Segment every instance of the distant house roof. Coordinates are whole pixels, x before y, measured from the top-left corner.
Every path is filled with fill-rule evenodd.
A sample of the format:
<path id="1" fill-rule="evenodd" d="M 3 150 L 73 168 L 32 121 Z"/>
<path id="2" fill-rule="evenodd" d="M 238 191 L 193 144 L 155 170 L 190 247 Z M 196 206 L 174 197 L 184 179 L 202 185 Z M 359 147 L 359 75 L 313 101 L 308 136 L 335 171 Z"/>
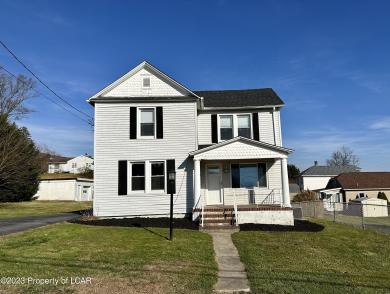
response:
<path id="1" fill-rule="evenodd" d="M 204 107 L 223 108 L 247 107 L 281 106 L 285 104 L 272 88 L 264 88 L 262 89 L 234 90 L 227 90 L 205 91 L 193 91 L 197 95 L 204 98 Z"/>
<path id="2" fill-rule="evenodd" d="M 339 187 L 343 189 L 362 189 L 360 190 L 369 189 L 390 189 L 390 172 L 351 172 L 347 173 L 343 173 L 335 177 L 328 182 L 327 189 Z"/>
<path id="3" fill-rule="evenodd" d="M 49 159 L 49 163 L 65 163 L 69 160 L 73 158 L 69 157 L 68 157 L 53 155 L 48 155 L 50 156 Z"/>
<path id="4" fill-rule="evenodd" d="M 84 180 L 93 181 L 93 179 L 87 179 L 84 177 L 78 174 L 68 173 L 45 173 L 40 176 L 40 180 L 65 180 L 80 179 Z"/>
<path id="5" fill-rule="evenodd" d="M 315 165 L 311 167 L 310 167 L 302 172 L 300 176 L 336 176 L 342 173 L 358 171 L 358 170 L 359 169 L 354 166 L 335 167 L 331 166 L 325 166 Z"/>

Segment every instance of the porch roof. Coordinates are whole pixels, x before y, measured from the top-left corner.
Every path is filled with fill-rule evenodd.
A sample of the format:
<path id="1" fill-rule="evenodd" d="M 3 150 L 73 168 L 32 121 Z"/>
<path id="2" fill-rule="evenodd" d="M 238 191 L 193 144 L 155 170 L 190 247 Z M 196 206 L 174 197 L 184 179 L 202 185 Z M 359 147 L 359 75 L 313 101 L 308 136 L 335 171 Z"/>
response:
<path id="1" fill-rule="evenodd" d="M 243 159 L 266 158 L 287 158 L 288 154 L 292 153 L 294 151 L 291 149 L 271 144 L 242 137 L 235 137 L 235 138 L 218 143 L 202 149 L 193 151 L 188 154 L 196 159 L 210 160 L 233 159 Z"/>

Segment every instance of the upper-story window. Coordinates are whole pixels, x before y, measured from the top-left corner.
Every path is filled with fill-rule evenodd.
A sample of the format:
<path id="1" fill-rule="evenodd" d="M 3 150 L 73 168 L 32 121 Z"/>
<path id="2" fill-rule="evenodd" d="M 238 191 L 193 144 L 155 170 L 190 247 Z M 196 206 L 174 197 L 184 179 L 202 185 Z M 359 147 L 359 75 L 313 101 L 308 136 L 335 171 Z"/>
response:
<path id="1" fill-rule="evenodd" d="M 220 140 L 227 140 L 233 138 L 234 134 L 233 125 L 233 115 L 221 115 L 220 118 Z"/>
<path id="2" fill-rule="evenodd" d="M 222 141 L 232 139 L 233 137 L 240 136 L 248 138 L 252 138 L 251 119 L 251 114 L 231 114 L 227 115 L 219 115 L 219 141 Z"/>
<path id="3" fill-rule="evenodd" d="M 150 82 L 150 77 L 143 77 L 143 88 L 150 88 L 151 82 L 150 84 L 151 80 Z"/>
<path id="4" fill-rule="evenodd" d="M 139 122 L 140 137 L 149 138 L 154 138 L 155 136 L 155 108 L 139 108 L 140 119 Z"/>

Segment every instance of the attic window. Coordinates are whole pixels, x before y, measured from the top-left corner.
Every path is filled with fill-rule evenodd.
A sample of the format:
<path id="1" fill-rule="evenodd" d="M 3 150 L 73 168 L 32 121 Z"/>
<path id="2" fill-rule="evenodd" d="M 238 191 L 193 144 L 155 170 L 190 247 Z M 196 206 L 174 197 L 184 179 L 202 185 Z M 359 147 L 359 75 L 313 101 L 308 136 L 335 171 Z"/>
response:
<path id="1" fill-rule="evenodd" d="M 143 88 L 150 88 L 150 77 L 143 77 Z"/>

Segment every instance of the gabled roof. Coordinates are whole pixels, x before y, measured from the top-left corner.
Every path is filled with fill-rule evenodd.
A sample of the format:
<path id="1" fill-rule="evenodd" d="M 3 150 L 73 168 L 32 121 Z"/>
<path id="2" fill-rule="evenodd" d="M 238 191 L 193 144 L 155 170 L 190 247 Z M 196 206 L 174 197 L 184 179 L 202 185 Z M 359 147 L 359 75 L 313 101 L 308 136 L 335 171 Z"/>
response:
<path id="1" fill-rule="evenodd" d="M 91 104 L 98 98 L 103 95 L 107 93 L 114 88 L 119 85 L 126 80 L 142 69 L 144 68 L 158 75 L 164 79 L 170 82 L 177 87 L 183 91 L 188 93 L 190 95 L 188 96 L 193 96 L 197 98 L 201 98 L 200 97 L 183 85 L 159 70 L 148 62 L 144 61 L 121 77 L 104 88 L 97 93 L 90 97 L 88 100 Z"/>
<path id="2" fill-rule="evenodd" d="M 253 107 L 272 107 L 276 106 L 280 107 L 284 105 L 284 103 L 281 99 L 275 92 L 272 88 L 265 88 L 261 89 L 233 90 L 202 91 L 194 91 L 197 95 L 203 97 L 204 108 L 230 108 Z"/>
<path id="3" fill-rule="evenodd" d="M 336 176 L 342 173 L 356 171 L 358 171 L 358 168 L 354 166 L 335 167 L 333 166 L 323 166 L 315 165 L 311 167 L 310 167 L 302 172 L 300 176 Z"/>
<path id="4" fill-rule="evenodd" d="M 328 189 L 337 187 L 341 187 L 343 189 L 362 189 L 360 190 L 369 189 L 390 189 L 390 172 L 351 172 L 347 173 L 343 173 L 334 178 L 330 180 L 326 188 Z"/>
<path id="5" fill-rule="evenodd" d="M 260 147 L 264 147 L 269 149 L 289 154 L 293 152 L 293 150 L 288 148 L 283 147 L 271 144 L 265 142 L 259 141 L 254 140 L 243 137 L 238 136 L 229 140 L 224 141 L 217 144 L 214 144 L 208 147 L 196 150 L 189 153 L 192 156 L 196 155 L 213 150 L 232 143 L 238 141 L 250 143 L 256 145 Z"/>

